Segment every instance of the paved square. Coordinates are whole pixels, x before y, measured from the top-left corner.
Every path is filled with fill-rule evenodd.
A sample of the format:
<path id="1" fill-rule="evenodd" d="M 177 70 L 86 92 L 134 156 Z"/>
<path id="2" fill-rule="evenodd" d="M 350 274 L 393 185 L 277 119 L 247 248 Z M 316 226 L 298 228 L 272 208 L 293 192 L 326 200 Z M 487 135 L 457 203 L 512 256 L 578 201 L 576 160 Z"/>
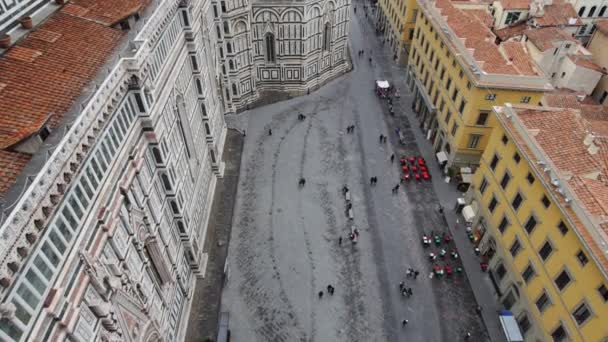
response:
<path id="1" fill-rule="evenodd" d="M 369 24 L 364 17 L 355 16 L 351 22 L 352 51 L 365 50 L 365 58 L 354 57 L 355 70 L 310 95 L 249 111 L 245 142 L 228 258 L 229 278 L 222 299 L 222 310 L 230 312 L 231 341 L 460 341 L 468 330 L 472 333 L 472 342 L 489 340 L 482 321 L 475 312 L 475 301 L 465 274 L 455 275 L 447 279 L 432 279 L 428 277 L 431 267 L 421 243 L 422 232 L 447 231 L 446 222 L 437 209 L 440 202 L 430 182 L 402 184 L 396 196 L 390 191 L 399 181 L 399 162 L 390 163 L 390 154 L 420 155 L 419 150 L 405 115 L 412 117 L 410 102 L 404 88 L 400 90 L 403 96 L 396 103 L 397 119 L 387 116 L 386 104 L 373 94 L 374 80 L 383 76 L 390 79 L 403 78 L 383 55 Z M 353 199 L 354 221 L 350 222 L 346 215 L 346 204 L 340 189 L 345 185 L 350 188 Z M 397 286 L 403 279 L 413 290 L 412 298 L 402 297 Z M 352 245 L 347 236 L 353 223 L 360 232 L 359 243 Z M 417 280 L 404 277 L 407 266 L 422 271 Z M 406 143 L 400 146 L 395 132 L 397 126 L 405 133 Z M 441 181 L 435 165 L 431 165 L 434 181 Z M 380 133 L 389 136 L 388 144 L 379 144 Z M 337 289 L 332 297 L 325 289 L 329 283 Z M 371 187 L 368 180 L 373 176 L 378 177 L 378 185 Z M 345 133 L 348 125 L 355 125 L 354 134 Z M 306 179 L 305 187 L 300 188 L 297 181 L 302 177 Z M 374 62 L 370 64 L 366 58 L 372 49 Z M 400 325 L 403 319 L 410 320 L 407 328 Z M 299 112 L 307 116 L 303 121 L 297 119 Z M 326 292 L 321 300 L 316 294 L 320 291 Z M 435 162 L 427 156 L 429 164 Z"/>

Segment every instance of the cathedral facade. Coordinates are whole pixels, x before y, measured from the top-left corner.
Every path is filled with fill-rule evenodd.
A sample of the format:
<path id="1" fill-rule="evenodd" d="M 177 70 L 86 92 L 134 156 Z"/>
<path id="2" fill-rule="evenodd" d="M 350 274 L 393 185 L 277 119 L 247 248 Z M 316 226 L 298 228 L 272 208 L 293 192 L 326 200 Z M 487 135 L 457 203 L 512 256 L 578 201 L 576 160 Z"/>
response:
<path id="1" fill-rule="evenodd" d="M 287 92 L 295 95 L 304 94 L 317 88 L 329 80 L 349 70 L 348 43 L 350 0 L 292 1 L 281 1 L 213 0 L 212 4 L 218 49 L 219 67 L 221 71 L 221 87 L 228 112 L 239 111 L 276 91 Z"/>
<path id="2" fill-rule="evenodd" d="M 244 109 L 274 90 L 302 94 L 349 70 L 347 49 L 349 0 L 249 3 L 245 0 L 0 0 L 0 171 L 0 269 L 0 341 L 183 341 L 197 278 L 204 277 L 208 255 L 203 251 L 216 182 L 223 176 L 222 156 L 227 129 L 223 114 Z"/>

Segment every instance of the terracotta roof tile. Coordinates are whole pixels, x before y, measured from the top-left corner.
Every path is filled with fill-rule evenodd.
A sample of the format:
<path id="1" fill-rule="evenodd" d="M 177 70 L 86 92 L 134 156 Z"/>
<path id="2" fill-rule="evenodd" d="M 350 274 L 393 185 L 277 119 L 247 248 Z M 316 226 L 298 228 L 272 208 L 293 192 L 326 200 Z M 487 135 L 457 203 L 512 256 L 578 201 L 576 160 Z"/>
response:
<path id="1" fill-rule="evenodd" d="M 148 4 L 152 0 L 107 0 L 103 1 L 95 0 L 71 0 L 70 5 L 78 8 L 83 12 L 79 16 L 111 26 L 131 15 L 139 11 Z"/>
<path id="2" fill-rule="evenodd" d="M 528 29 L 523 32 L 533 45 L 534 44 L 540 51 L 545 51 L 549 49 L 554 48 L 554 43 L 565 41 L 569 41 L 575 43 L 579 43 L 576 39 L 572 37 L 572 35 L 565 31 L 556 27 L 545 27 L 541 28 L 536 28 Z"/>
<path id="3" fill-rule="evenodd" d="M 51 128 L 56 126 L 86 84 L 92 79 L 123 35 L 121 31 L 100 25 L 93 22 L 63 13 L 56 13 L 39 28 L 45 33 L 30 35 L 12 48 L 0 58 L 0 82 L 6 84 L 0 99 L 0 148 L 5 149 L 34 134 L 47 119 L 49 115 L 53 113 L 50 124 Z M 43 37 L 60 37 L 52 43 L 38 38 Z M 74 58 L 74 56 L 86 56 L 86 58 Z"/>
<path id="4" fill-rule="evenodd" d="M 568 58 L 574 63 L 578 66 L 589 69 L 594 70 L 601 73 L 605 73 L 605 70 L 598 65 L 592 60 L 592 56 L 576 55 L 569 55 Z"/>
<path id="5" fill-rule="evenodd" d="M 505 10 L 525 9 L 529 9 L 531 0 L 501 0 L 500 2 L 502 6 Z"/>
<path id="6" fill-rule="evenodd" d="M 529 75 L 536 74 L 536 70 L 534 62 L 531 59 L 523 42 L 509 41 L 501 44 L 503 51 L 505 56 L 520 73 Z"/>
<path id="7" fill-rule="evenodd" d="M 487 27 L 490 28 L 492 27 L 494 19 L 493 17 L 488 11 L 480 9 L 471 9 L 466 11 L 472 14 Z"/>
<path id="8" fill-rule="evenodd" d="M 14 183 L 21 171 L 29 161 L 32 157 L 26 154 L 6 151 L 0 150 L 0 196 L 6 192 Z"/>
<path id="9" fill-rule="evenodd" d="M 548 26 L 558 26 L 562 25 L 567 26 L 579 26 L 583 25 L 574 8 L 571 4 L 563 0 L 554 0 L 552 5 L 545 5 L 543 15 L 534 19 L 538 25 L 545 27 Z"/>
<path id="10" fill-rule="evenodd" d="M 530 72 L 531 70 L 527 68 L 518 69 L 501 52 L 498 45 L 495 43 L 496 37 L 488 27 L 476 16 L 469 10 L 456 8 L 450 0 L 436 0 L 435 4 L 444 19 L 457 37 L 461 39 L 473 58 L 478 62 L 480 69 L 488 73 L 514 75 L 528 75 L 539 76 L 538 72 Z M 526 57 L 522 55 L 522 59 Z M 527 57 L 531 60 L 531 56 Z"/>
<path id="11" fill-rule="evenodd" d="M 528 130 L 536 133 L 527 135 L 533 139 L 555 166 L 559 174 L 565 179 L 586 212 L 596 221 L 603 234 L 608 234 L 608 112 L 605 107 L 601 109 L 596 108 L 587 115 L 581 114 L 580 110 L 565 108 L 529 107 L 525 108 L 515 108 L 517 116 Z M 576 213 L 568 206 L 564 206 L 575 226 L 600 261 L 602 267 L 608 271 L 608 260 L 605 254 L 582 223 Z M 519 133 L 513 127 L 509 120 L 503 120 L 515 135 L 517 141 L 532 158 L 536 158 Z M 596 154 L 588 153 L 588 147 L 583 141 L 591 130 L 596 135 L 592 142 L 598 148 Z M 562 204 L 566 204 L 563 198 L 555 189 L 551 189 Z M 541 166 L 533 164 L 545 178 L 549 177 L 540 168 Z"/>

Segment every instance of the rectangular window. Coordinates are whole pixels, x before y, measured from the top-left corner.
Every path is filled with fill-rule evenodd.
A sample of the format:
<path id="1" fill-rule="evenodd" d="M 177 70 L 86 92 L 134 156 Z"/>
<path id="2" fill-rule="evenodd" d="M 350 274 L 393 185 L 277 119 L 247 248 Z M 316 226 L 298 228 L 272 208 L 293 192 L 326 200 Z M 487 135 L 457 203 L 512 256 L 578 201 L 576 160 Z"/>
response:
<path id="1" fill-rule="evenodd" d="M 488 206 L 489 211 L 492 212 L 494 211 L 498 203 L 495 197 L 493 196 Z"/>
<path id="2" fill-rule="evenodd" d="M 65 206 L 62 211 L 61 213 L 66 220 L 72 231 L 73 230 L 74 231 L 78 227 L 78 223 L 77 221 L 72 214 L 72 213 L 67 206 Z"/>
<path id="3" fill-rule="evenodd" d="M 488 183 L 486 178 L 484 177 L 483 177 L 481 182 L 479 188 L 480 193 L 483 194 L 485 191 L 487 187 Z"/>
<path id="4" fill-rule="evenodd" d="M 526 177 L 526 178 L 529 183 L 529 184 L 533 184 L 535 180 L 534 176 L 533 176 L 529 171 Z"/>
<path id="5" fill-rule="evenodd" d="M 521 245 L 518 238 L 516 236 L 510 248 L 510 252 L 513 258 L 515 258 L 518 254 L 521 249 Z"/>
<path id="6" fill-rule="evenodd" d="M 476 125 L 480 126 L 484 126 L 486 125 L 489 114 L 489 112 L 480 112 L 476 122 Z"/>
<path id="7" fill-rule="evenodd" d="M 471 149 L 476 149 L 478 146 L 482 135 L 476 134 L 472 134 L 469 136 L 469 140 L 467 146 L 467 147 Z"/>
<path id="8" fill-rule="evenodd" d="M 512 202 L 512 205 L 513 209 L 517 211 L 521 205 L 522 201 L 523 203 L 523 198 L 521 194 L 518 192 L 515 196 Z"/>
<path id="9" fill-rule="evenodd" d="M 459 111 L 461 115 L 463 114 L 466 107 L 467 102 L 464 98 L 462 99 L 461 100 L 459 108 Z"/>
<path id="10" fill-rule="evenodd" d="M 548 208 L 549 207 L 551 203 L 547 196 L 545 195 L 544 195 L 541 200 L 542 203 L 545 208 Z"/>
<path id="11" fill-rule="evenodd" d="M 518 164 L 519 163 L 521 159 L 520 155 L 519 155 L 516 151 L 513 156 L 514 161 Z"/>
<path id="12" fill-rule="evenodd" d="M 522 334 L 524 334 L 525 335 L 527 331 L 529 331 L 531 324 L 528 317 L 524 312 L 520 317 L 517 318 L 517 322 Z"/>
<path id="13" fill-rule="evenodd" d="M 41 249 L 44 254 L 51 264 L 55 267 L 59 264 L 59 258 L 47 241 L 43 245 Z"/>
<path id="14" fill-rule="evenodd" d="M 507 170 L 505 172 L 501 181 L 500 184 L 503 189 L 506 189 L 510 181 L 511 177 Z"/>
<path id="15" fill-rule="evenodd" d="M 604 302 L 608 302 L 608 288 L 606 285 L 602 284 L 599 288 L 598 286 L 598 292 L 600 296 L 603 300 Z"/>
<path id="16" fill-rule="evenodd" d="M 87 176 L 89 181 L 94 189 L 96 189 L 98 185 L 97 179 L 95 177 L 92 171 L 91 172 L 92 168 L 89 166 L 88 168 L 87 166 L 86 172 L 85 172 Z"/>
<path id="17" fill-rule="evenodd" d="M 562 271 L 555 280 L 555 283 L 557 287 L 560 291 L 562 290 L 570 283 L 571 279 L 567 271 L 566 270 L 562 270 Z"/>
<path id="18" fill-rule="evenodd" d="M 587 306 L 586 303 L 583 302 L 576 308 L 572 314 L 576 321 L 578 325 L 580 325 L 586 322 L 591 315 L 591 312 Z"/>
<path id="19" fill-rule="evenodd" d="M 450 77 L 448 77 L 446 86 L 446 90 L 450 91 L 449 90 L 451 86 L 451 83 L 452 81 Z"/>
<path id="20" fill-rule="evenodd" d="M 500 280 L 502 280 L 504 277 L 506 273 L 506 269 L 502 263 L 498 265 L 495 272 L 499 279 Z"/>
<path id="21" fill-rule="evenodd" d="M 539 251 L 539 254 L 542 260 L 544 261 L 548 260 L 547 259 L 551 254 L 553 250 L 551 243 L 548 241 L 546 241 Z"/>
<path id="22" fill-rule="evenodd" d="M 485 100 L 490 101 L 494 101 L 496 98 L 496 94 L 490 93 L 492 94 L 488 94 L 485 96 Z"/>
<path id="23" fill-rule="evenodd" d="M 490 168 L 494 171 L 499 161 L 499 156 L 496 154 L 495 154 L 490 164 Z"/>
<path id="24" fill-rule="evenodd" d="M 550 305 L 550 300 L 548 296 L 544 290 L 540 297 L 536 300 L 536 305 L 538 309 L 541 313 Z"/>
<path id="25" fill-rule="evenodd" d="M 136 92 L 134 94 L 135 99 L 138 109 L 141 113 L 145 112 L 145 109 L 142 97 L 141 97 L 140 93 Z"/>
<path id="26" fill-rule="evenodd" d="M 53 272 L 50 265 L 48 265 L 46 261 L 39 255 L 38 254 L 34 260 L 34 264 L 40 273 L 44 276 L 47 281 L 50 281 L 53 275 Z"/>
<path id="27" fill-rule="evenodd" d="M 502 138 L 501 139 L 502 142 L 505 146 L 508 142 L 508 139 L 506 135 L 503 134 Z"/>
<path id="28" fill-rule="evenodd" d="M 51 231 L 49 235 L 50 240 L 59 252 L 61 254 L 65 253 L 66 248 L 66 244 L 65 246 L 64 242 L 59 236 L 56 231 Z"/>
<path id="29" fill-rule="evenodd" d="M 551 335 L 553 342 L 564 342 L 568 340 L 568 336 L 563 326 L 560 324 L 558 328 L 555 329 Z"/>
<path id="30" fill-rule="evenodd" d="M 27 280 L 37 292 L 41 295 L 43 295 L 46 289 L 46 282 L 41 279 L 35 272 L 32 268 L 26 273 L 25 277 Z"/>
<path id="31" fill-rule="evenodd" d="M 452 126 L 451 133 L 452 136 L 456 136 L 455 135 L 459 127 L 457 123 L 455 121 Z"/>
<path id="32" fill-rule="evenodd" d="M 588 262 L 588 258 L 587 258 L 585 253 L 581 250 L 579 250 L 576 255 L 577 258 L 582 267 L 584 267 Z"/>
<path id="33" fill-rule="evenodd" d="M 456 99 L 458 95 L 459 91 L 457 88 L 454 88 L 454 90 L 452 96 L 452 101 L 455 102 L 456 102 Z"/>
<path id="34" fill-rule="evenodd" d="M 563 221 L 560 221 L 560 222 L 557 227 L 559 228 L 557 229 L 561 232 L 562 236 L 567 234 L 568 233 L 568 229 L 566 225 Z"/>
<path id="35" fill-rule="evenodd" d="M 440 72 L 440 77 L 441 81 L 443 81 L 446 69 L 444 68 L 446 67 L 442 67 L 441 74 Z"/>
<path id="36" fill-rule="evenodd" d="M 503 217 L 498 227 L 498 230 L 501 232 L 499 233 L 504 233 L 506 229 L 507 229 L 510 224 L 506 216 L 503 216 Z"/>
<path id="37" fill-rule="evenodd" d="M 522 103 L 529 103 L 531 99 L 531 97 L 527 96 L 523 97 L 522 97 L 520 101 Z"/>
<path id="38" fill-rule="evenodd" d="M 21 284 L 21 286 L 17 289 L 17 293 L 33 311 L 36 309 L 39 302 L 40 298 L 29 289 L 25 284 Z"/>
<path id="39" fill-rule="evenodd" d="M 537 221 L 534 216 L 530 216 L 524 227 L 527 233 L 530 234 L 534 230 L 537 225 Z"/>
<path id="40" fill-rule="evenodd" d="M 527 283 L 535 276 L 535 271 L 532 265 L 533 264 L 528 264 L 528 265 L 524 271 L 523 270 L 522 276 L 523 280 Z"/>
<path id="41" fill-rule="evenodd" d="M 448 110 L 446 114 L 445 121 L 446 124 L 450 124 L 449 123 L 451 116 L 451 111 Z"/>

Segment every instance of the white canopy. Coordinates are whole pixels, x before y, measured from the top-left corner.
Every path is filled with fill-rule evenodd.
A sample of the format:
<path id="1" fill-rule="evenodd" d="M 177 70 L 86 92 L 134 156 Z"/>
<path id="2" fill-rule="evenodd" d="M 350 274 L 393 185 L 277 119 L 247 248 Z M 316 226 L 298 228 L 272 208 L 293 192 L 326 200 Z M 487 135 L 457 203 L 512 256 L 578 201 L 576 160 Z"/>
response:
<path id="1" fill-rule="evenodd" d="M 446 162 L 448 159 L 447 154 L 443 151 L 441 151 L 437 153 L 436 156 L 440 164 Z"/>
<path id="2" fill-rule="evenodd" d="M 475 212 L 472 207 L 473 206 L 469 205 L 463 208 L 462 213 L 463 216 L 466 221 L 467 222 L 471 223 L 475 217 Z"/>
<path id="3" fill-rule="evenodd" d="M 513 315 L 510 311 L 504 310 L 500 313 L 499 317 L 501 325 L 506 336 L 508 342 L 523 342 L 524 340 L 518 325 Z"/>
<path id="4" fill-rule="evenodd" d="M 385 80 L 377 80 L 376 83 L 379 88 L 389 88 L 389 82 Z"/>

